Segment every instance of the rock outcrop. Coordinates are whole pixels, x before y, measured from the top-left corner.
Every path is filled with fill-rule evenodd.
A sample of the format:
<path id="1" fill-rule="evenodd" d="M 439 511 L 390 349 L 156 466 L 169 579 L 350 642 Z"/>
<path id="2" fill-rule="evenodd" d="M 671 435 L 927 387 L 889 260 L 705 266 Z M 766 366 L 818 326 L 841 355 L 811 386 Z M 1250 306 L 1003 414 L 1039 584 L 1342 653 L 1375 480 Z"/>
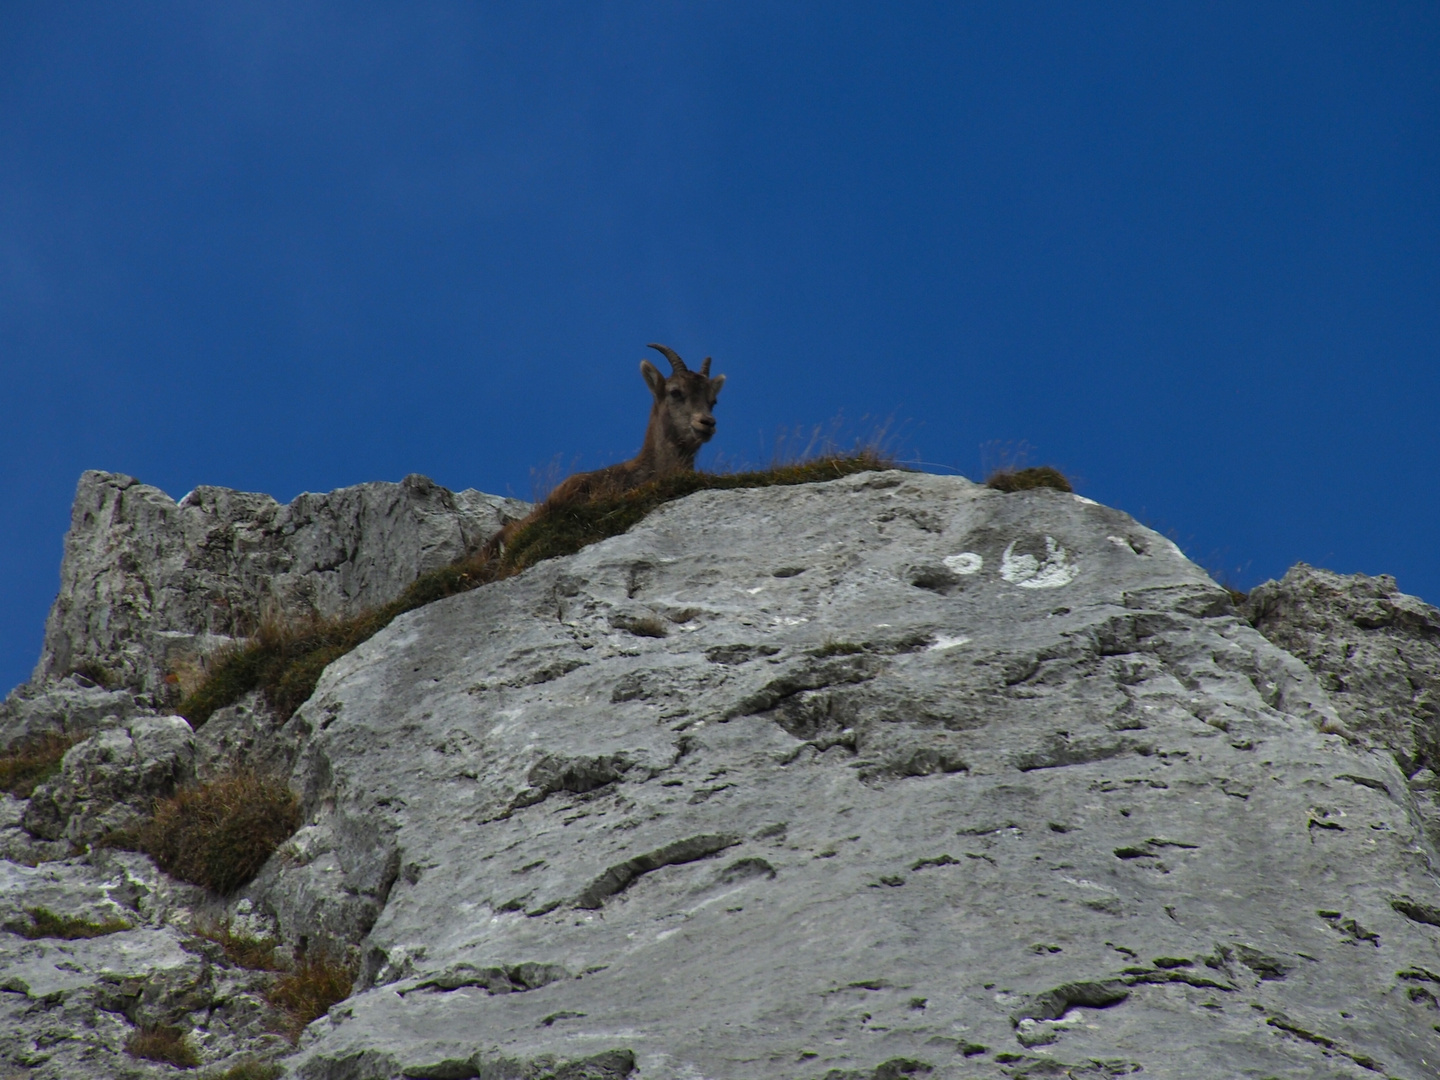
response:
<path id="1" fill-rule="evenodd" d="M 859 1078 L 1017 1076 L 1433 1076 L 1440 1057 L 1440 886 L 1428 824 L 1437 730 L 1436 611 L 1379 580 L 1299 569 L 1256 591 L 1243 612 L 1171 543 L 1121 513 L 1054 490 L 1001 494 L 959 479 L 888 471 L 810 486 L 700 493 L 657 510 L 629 533 L 407 614 L 327 669 L 312 698 L 278 731 L 244 702 L 189 737 L 135 705 L 114 711 L 32 800 L 0 805 L 0 833 L 25 833 L 46 860 L 31 868 L 0 861 L 5 922 L 38 905 L 78 917 L 118 916 L 134 928 L 81 943 L 0 936 L 0 1022 L 11 1067 L 38 1078 L 169 1074 L 119 1053 L 137 1023 L 178 1024 L 212 1064 L 260 1051 L 305 1080 L 411 1077 Z M 142 856 L 80 846 L 137 793 L 242 756 L 287 768 L 307 822 L 242 894 L 223 900 L 169 882 Z M 362 963 L 357 992 L 307 1029 L 294 1052 L 267 1031 L 260 976 L 235 969 L 189 934 L 196 913 L 250 920 L 299 948 L 355 951 Z M 62 594 L 69 655 L 138 672 L 158 670 L 143 623 L 105 639 L 107 594 Z M 108 693 L 71 675 L 62 685 L 76 703 Z M 159 759 L 182 771 L 156 781 Z"/>
<path id="2" fill-rule="evenodd" d="M 421 573 L 451 563 L 488 538 L 506 520 L 528 513 L 529 505 L 469 490 L 455 494 L 416 474 L 399 483 L 367 483 L 319 495 L 306 493 L 284 506 L 267 495 L 202 486 L 176 501 L 160 490 L 120 474 L 89 471 L 79 481 L 61 571 L 61 592 L 49 616 L 35 681 L 53 680 L 75 671 L 152 696 L 163 693 L 166 675 L 192 679 L 202 658 L 218 646 L 255 631 L 256 619 L 271 610 L 280 615 L 343 616 L 390 601 Z"/>

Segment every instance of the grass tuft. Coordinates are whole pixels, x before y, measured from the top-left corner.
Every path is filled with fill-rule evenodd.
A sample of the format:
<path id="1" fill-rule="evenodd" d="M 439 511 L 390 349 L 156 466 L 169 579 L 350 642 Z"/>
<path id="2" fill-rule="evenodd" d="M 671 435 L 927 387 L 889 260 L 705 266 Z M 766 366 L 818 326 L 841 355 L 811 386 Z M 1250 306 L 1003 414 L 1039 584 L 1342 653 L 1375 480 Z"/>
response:
<path id="1" fill-rule="evenodd" d="M 399 615 L 430 603 L 514 575 L 543 560 L 574 553 L 592 543 L 625 532 L 659 506 L 698 491 L 793 485 L 831 480 L 860 472 L 894 468 L 896 464 L 875 451 L 862 450 L 846 455 L 830 455 L 753 472 L 721 474 L 693 472 L 673 474 L 627 492 L 603 495 L 585 502 L 552 507 L 516 535 L 501 556 L 490 560 L 478 554 L 421 576 L 393 602 L 346 620 L 309 620 L 290 624 L 268 619 L 249 643 L 212 656 L 205 680 L 179 704 L 178 711 L 198 729 L 215 712 L 257 689 L 283 721 L 311 695 L 325 666 L 379 632 Z"/>
<path id="2" fill-rule="evenodd" d="M 111 670 L 93 662 L 87 662 L 73 668 L 72 673 L 80 676 L 106 690 L 116 690 L 124 683 Z"/>
<path id="3" fill-rule="evenodd" d="M 48 780 L 58 771 L 65 752 L 79 740 L 77 736 L 54 732 L 19 739 L 0 755 L 0 789 L 17 798 L 28 799 L 36 787 Z"/>
<path id="4" fill-rule="evenodd" d="M 157 1061 L 183 1069 L 196 1068 L 200 1063 L 200 1058 L 182 1030 L 165 1024 L 140 1027 L 127 1041 L 125 1049 L 128 1055 L 135 1058 Z"/>
<path id="5" fill-rule="evenodd" d="M 97 922 L 61 915 L 43 907 L 28 907 L 24 910 L 29 917 L 30 923 L 6 923 L 6 929 L 30 939 L 51 938 L 70 940 L 94 938 L 132 929 L 132 924 L 120 919 L 107 919 Z"/>
<path id="6" fill-rule="evenodd" d="M 276 1080 L 283 1075 L 284 1069 L 280 1065 L 250 1060 L 233 1066 L 221 1072 L 209 1073 L 205 1074 L 205 1080 Z"/>
<path id="7" fill-rule="evenodd" d="M 866 652 L 866 647 L 861 644 L 849 642 L 828 642 L 811 651 L 811 655 L 820 658 L 826 658 L 836 656 L 860 654 Z"/>
<path id="8" fill-rule="evenodd" d="M 353 965 L 322 955 L 300 958 L 293 970 L 277 979 L 268 994 L 269 1003 L 284 1014 L 283 1033 L 293 1042 L 298 1041 L 300 1034 L 308 1024 L 326 1014 L 330 1007 L 349 996 L 354 983 L 355 971 Z"/>
<path id="9" fill-rule="evenodd" d="M 227 958 L 236 966 L 255 971 L 279 971 L 284 970 L 274 954 L 279 943 L 273 939 L 255 937 L 234 931 L 232 922 L 228 918 L 224 921 L 198 922 L 191 929 L 195 935 L 218 944 Z"/>
<path id="10" fill-rule="evenodd" d="M 1072 492 L 1073 489 L 1068 479 L 1058 470 L 1049 466 L 1038 466 L 1018 470 L 1008 469 L 1000 469 L 992 473 L 986 481 L 986 486 L 1006 493 L 1039 488 L 1049 488 L 1064 492 Z"/>
<path id="11" fill-rule="evenodd" d="M 170 797 L 157 802 L 152 817 L 119 842 L 150 854 L 161 868 L 173 876 L 223 895 L 234 891 L 255 876 L 273 851 L 299 828 L 301 817 L 298 799 L 282 781 L 247 771 L 237 771 L 200 785 L 183 788 Z"/>

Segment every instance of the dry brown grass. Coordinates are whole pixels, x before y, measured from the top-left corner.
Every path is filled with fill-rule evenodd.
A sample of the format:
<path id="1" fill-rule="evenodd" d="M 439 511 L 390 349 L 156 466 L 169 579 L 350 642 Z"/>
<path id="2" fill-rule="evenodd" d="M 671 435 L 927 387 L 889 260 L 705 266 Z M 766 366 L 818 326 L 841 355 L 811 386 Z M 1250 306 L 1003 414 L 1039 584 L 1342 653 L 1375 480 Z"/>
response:
<path id="1" fill-rule="evenodd" d="M 284 969 L 274 954 L 279 943 L 273 939 L 253 937 L 242 933 L 235 933 L 231 919 L 220 921 L 197 921 L 191 930 L 195 935 L 218 944 L 228 959 L 237 966 L 255 971 L 280 971 Z"/>
<path id="2" fill-rule="evenodd" d="M 135 1058 L 162 1062 L 183 1069 L 196 1068 L 200 1063 L 200 1059 L 182 1029 L 166 1025 L 151 1025 L 139 1028 L 127 1041 L 125 1049 L 128 1055 Z"/>
<path id="3" fill-rule="evenodd" d="M 86 662 L 74 668 L 73 673 L 107 690 L 114 690 L 123 685 L 123 681 L 110 670 L 94 662 Z"/>
<path id="4" fill-rule="evenodd" d="M 294 833 L 302 821 L 298 799 L 281 780 L 240 769 L 207 783 L 184 788 L 157 803 L 152 817 L 134 832 L 125 846 L 133 846 L 151 855 L 162 868 L 173 876 L 222 894 L 230 893 L 253 878 L 273 851 Z"/>
<path id="5" fill-rule="evenodd" d="M 1072 492 L 1073 488 L 1068 479 L 1058 470 L 1049 466 L 1038 466 L 1018 470 L 1000 469 L 992 473 L 986 480 L 986 486 L 1006 493 L 1039 488 L 1049 488 L 1064 492 Z"/>
<path id="6" fill-rule="evenodd" d="M 221 1072 L 205 1073 L 205 1080 L 276 1080 L 283 1075 L 284 1069 L 279 1065 L 261 1062 L 256 1060 L 250 1060 L 239 1063 Z"/>
<path id="7" fill-rule="evenodd" d="M 330 1007 L 349 996 L 354 983 L 355 971 L 353 965 L 322 954 L 300 958 L 294 969 L 278 978 L 268 993 L 268 1001 L 285 1016 L 282 1032 L 293 1042 L 298 1041 L 299 1035 L 309 1023 L 326 1014 Z"/>
<path id="8" fill-rule="evenodd" d="M 26 799 L 32 795 L 35 788 L 46 781 L 58 771 L 65 752 L 80 739 L 76 736 L 56 731 L 19 739 L 0 755 L 0 788 L 17 798 Z"/>
<path id="9" fill-rule="evenodd" d="M 215 711 L 258 689 L 279 717 L 285 720 L 310 696 L 325 666 L 383 629 L 400 614 L 439 600 L 519 573 L 542 560 L 574 553 L 589 544 L 625 532 L 660 505 L 700 490 L 749 488 L 799 484 L 831 480 L 860 472 L 894 468 L 896 463 L 877 451 L 861 448 L 847 454 L 831 454 L 748 473 L 677 473 L 637 488 L 551 508 L 513 536 L 502 554 L 493 559 L 477 554 L 418 578 L 396 601 L 346 620 L 264 620 L 252 641 L 209 658 L 207 677 L 177 710 L 199 728 Z"/>

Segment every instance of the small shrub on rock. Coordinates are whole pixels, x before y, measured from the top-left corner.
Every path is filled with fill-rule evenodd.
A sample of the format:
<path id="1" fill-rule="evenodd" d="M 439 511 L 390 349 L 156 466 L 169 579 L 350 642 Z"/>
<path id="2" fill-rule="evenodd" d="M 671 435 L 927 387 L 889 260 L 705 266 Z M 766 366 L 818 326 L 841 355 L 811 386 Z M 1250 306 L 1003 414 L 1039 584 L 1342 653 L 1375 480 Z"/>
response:
<path id="1" fill-rule="evenodd" d="M 0 755 L 0 789 L 17 798 L 29 799 L 37 787 L 58 772 L 65 752 L 79 740 L 76 736 L 54 732 L 24 738 L 18 741 Z"/>
<path id="2" fill-rule="evenodd" d="M 233 1066 L 221 1072 L 207 1073 L 204 1080 L 276 1080 L 283 1075 L 283 1068 L 278 1065 L 249 1060 Z"/>
<path id="3" fill-rule="evenodd" d="M 299 1035 L 309 1023 L 326 1014 L 330 1007 L 349 996 L 354 982 L 354 966 L 322 954 L 299 959 L 293 970 L 277 979 L 267 995 L 270 1003 L 284 1014 L 283 1032 L 293 1042 L 298 1041 Z"/>
<path id="4" fill-rule="evenodd" d="M 985 483 L 987 487 L 1007 493 L 1038 488 L 1049 488 L 1064 492 L 1072 492 L 1073 488 L 1067 478 L 1058 470 L 1049 466 L 1040 466 L 1016 470 L 1002 469 L 992 473 Z"/>
<path id="5" fill-rule="evenodd" d="M 298 799 L 281 780 L 246 771 L 237 771 L 200 785 L 184 788 L 157 803 L 152 818 L 136 831 L 133 845 L 151 855 L 163 870 L 180 879 L 225 895 L 252 879 L 274 850 L 297 830 L 302 820 Z"/>
<path id="6" fill-rule="evenodd" d="M 272 939 L 255 937 L 234 931 L 233 925 L 229 919 L 222 922 L 198 922 L 192 929 L 197 936 L 218 944 L 230 962 L 245 969 L 259 971 L 277 971 L 284 970 L 274 954 L 279 943 Z"/>
<path id="7" fill-rule="evenodd" d="M 139 1028 L 126 1042 L 126 1053 L 131 1057 L 161 1062 L 183 1069 L 196 1068 L 200 1063 L 200 1059 L 183 1031 L 178 1028 L 166 1025 L 153 1025 Z"/>
<path id="8" fill-rule="evenodd" d="M 6 929 L 30 939 L 51 938 L 70 940 L 94 938 L 132 929 L 132 924 L 119 919 L 107 919 L 97 922 L 61 915 L 43 907 L 29 907 L 24 910 L 31 920 L 27 923 L 8 922 Z"/>
<path id="9" fill-rule="evenodd" d="M 853 655 L 864 653 L 866 649 L 864 645 L 850 642 L 840 642 L 830 641 L 811 651 L 811 655 L 820 658 L 827 658 L 836 656 Z"/>
<path id="10" fill-rule="evenodd" d="M 123 685 L 123 681 L 108 669 L 94 662 L 88 662 L 75 667 L 72 673 L 106 690 L 114 690 Z"/>

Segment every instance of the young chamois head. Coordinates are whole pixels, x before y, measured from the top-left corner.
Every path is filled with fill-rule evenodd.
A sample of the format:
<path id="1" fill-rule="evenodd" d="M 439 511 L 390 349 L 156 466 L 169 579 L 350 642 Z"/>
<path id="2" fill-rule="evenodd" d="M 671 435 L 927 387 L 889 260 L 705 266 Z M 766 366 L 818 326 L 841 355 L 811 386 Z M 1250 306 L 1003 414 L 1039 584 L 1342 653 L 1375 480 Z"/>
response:
<path id="1" fill-rule="evenodd" d="M 641 372 L 654 397 L 645 447 L 655 455 L 658 471 L 668 471 L 668 467 L 693 468 L 694 457 L 699 448 L 714 435 L 716 427 L 713 409 L 725 379 L 724 374 L 711 378 L 709 374 L 711 359 L 707 356 L 698 372 L 691 371 L 676 353 L 664 345 L 650 344 L 670 361 L 673 373 L 666 378 L 649 360 L 641 360 Z"/>

